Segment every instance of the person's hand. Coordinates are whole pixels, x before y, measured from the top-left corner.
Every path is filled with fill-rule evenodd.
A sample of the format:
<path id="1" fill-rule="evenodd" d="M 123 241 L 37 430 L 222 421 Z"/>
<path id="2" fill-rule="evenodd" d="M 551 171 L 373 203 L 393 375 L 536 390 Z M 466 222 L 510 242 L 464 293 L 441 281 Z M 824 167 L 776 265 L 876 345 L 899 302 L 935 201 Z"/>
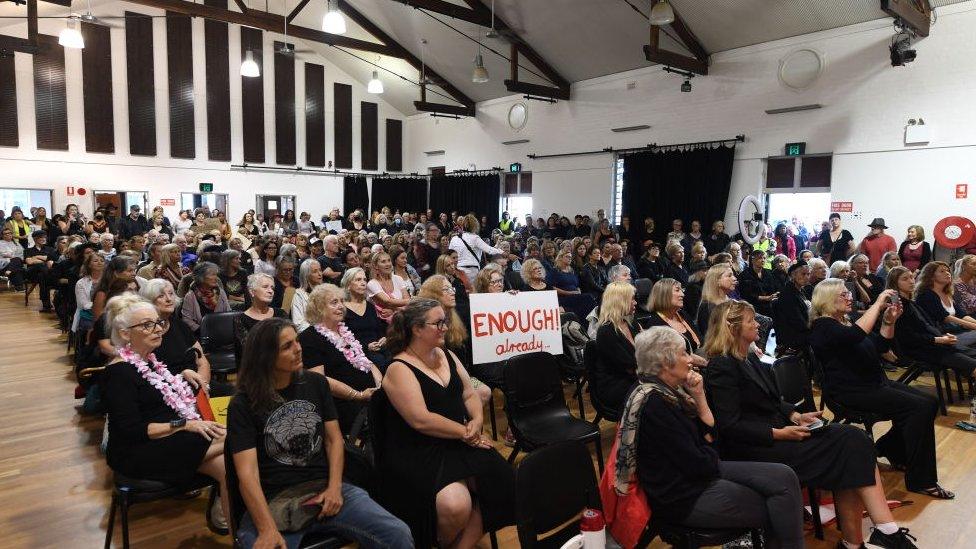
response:
<path id="1" fill-rule="evenodd" d="M 463 440 L 470 445 L 474 445 L 482 435 L 482 431 L 483 425 L 482 421 L 471 419 L 465 425 L 465 431 L 463 436 Z"/>
<path id="2" fill-rule="evenodd" d="M 184 429 L 187 431 L 197 433 L 209 441 L 211 441 L 217 438 L 223 438 L 226 434 L 226 428 L 216 422 L 199 420 L 191 420 L 186 423 Z"/>
<path id="3" fill-rule="evenodd" d="M 519 293 L 518 290 L 513 289 L 506 292 L 509 293 L 511 295 L 516 295 Z"/>
<path id="4" fill-rule="evenodd" d="M 382 347 L 380 343 L 380 341 L 375 341 L 368 344 L 367 347 L 370 351 L 378 352 Z"/>
<path id="5" fill-rule="evenodd" d="M 935 337 L 934 342 L 938 344 L 945 345 L 955 345 L 957 341 L 957 337 L 952 334 L 944 334 L 946 335 Z"/>
<path id="6" fill-rule="evenodd" d="M 285 549 L 287 546 L 285 541 L 280 532 L 275 529 L 265 532 L 261 532 L 256 539 L 254 544 L 252 547 L 255 549 Z"/>
<path id="7" fill-rule="evenodd" d="M 903 315 L 904 309 L 899 298 L 893 304 L 889 305 L 885 311 L 883 318 L 883 323 L 888 324 L 893 324 Z"/>
<path id="8" fill-rule="evenodd" d="M 195 389 L 203 387 L 209 392 L 209 385 L 206 379 L 197 372 L 191 369 L 185 369 L 181 374 L 186 381 Z"/>
<path id="9" fill-rule="evenodd" d="M 692 370 L 687 374 L 684 384 L 685 389 L 689 392 L 689 394 L 697 399 L 699 397 L 704 396 L 704 387 L 702 375 Z"/>
<path id="10" fill-rule="evenodd" d="M 774 440 L 795 441 L 801 441 L 811 436 L 808 428 L 804 426 L 791 425 L 780 429 L 772 429 Z"/>
<path id="11" fill-rule="evenodd" d="M 378 388 L 372 387 L 359 392 L 359 396 L 356 400 L 368 401 Z"/>
<path id="12" fill-rule="evenodd" d="M 874 306 L 884 307 L 887 302 L 892 300 L 898 296 L 896 290 L 890 289 L 886 290 L 882 291 L 876 300 Z"/>
<path id="13" fill-rule="evenodd" d="M 805 427 L 821 419 L 822 414 L 821 410 L 816 412 L 812 412 L 800 414 L 797 419 L 797 423 L 801 426 Z"/>
<path id="14" fill-rule="evenodd" d="M 334 486 L 329 486 L 322 492 L 305 502 L 310 505 L 314 504 L 321 506 L 321 511 L 318 516 L 319 518 L 330 517 L 336 515 L 343 505 L 343 499 L 341 491 L 341 483 Z"/>

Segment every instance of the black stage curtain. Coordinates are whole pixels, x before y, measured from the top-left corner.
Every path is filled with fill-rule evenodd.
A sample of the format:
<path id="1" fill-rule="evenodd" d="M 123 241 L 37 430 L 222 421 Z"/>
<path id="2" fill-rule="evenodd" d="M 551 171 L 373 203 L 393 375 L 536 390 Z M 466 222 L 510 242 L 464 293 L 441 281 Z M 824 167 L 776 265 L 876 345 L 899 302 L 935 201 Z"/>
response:
<path id="1" fill-rule="evenodd" d="M 483 214 L 488 217 L 489 227 L 495 227 L 498 222 L 500 191 L 500 176 L 496 173 L 480 175 L 454 175 L 432 176 L 430 186 L 430 207 L 435 213 L 457 211 L 464 214 L 473 213 L 480 218 Z"/>
<path id="2" fill-rule="evenodd" d="M 357 209 L 361 209 L 368 218 L 369 199 L 367 185 L 367 180 L 365 176 L 345 176 L 343 182 L 344 186 L 343 203 L 343 217 L 347 216 Z"/>
<path id="3" fill-rule="evenodd" d="M 676 218 L 682 218 L 686 231 L 690 226 L 690 220 L 701 220 L 703 232 L 708 232 L 713 220 L 724 219 L 730 190 L 735 146 L 721 146 L 716 148 L 703 147 L 686 150 L 670 150 L 636 153 L 624 157 L 624 185 L 622 193 L 622 213 L 630 217 L 632 226 L 642 227 L 644 217 L 652 217 L 663 234 L 670 231 L 671 221 Z"/>
<path id="4" fill-rule="evenodd" d="M 427 209 L 427 179 L 422 177 L 405 177 L 401 178 L 372 178 L 371 211 L 379 211 L 382 207 L 387 206 L 393 211 L 408 212 L 419 212 Z"/>

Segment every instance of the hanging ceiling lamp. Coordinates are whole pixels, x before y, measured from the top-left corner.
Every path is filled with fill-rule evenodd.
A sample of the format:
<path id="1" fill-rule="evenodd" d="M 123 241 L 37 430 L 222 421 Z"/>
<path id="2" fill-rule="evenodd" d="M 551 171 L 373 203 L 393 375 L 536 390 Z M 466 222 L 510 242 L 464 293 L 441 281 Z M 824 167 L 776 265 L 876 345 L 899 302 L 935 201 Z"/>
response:
<path id="1" fill-rule="evenodd" d="M 653 6 L 649 17 L 651 25 L 659 26 L 671 24 L 675 21 L 675 14 L 673 9 L 667 0 L 661 0 Z"/>
<path id="2" fill-rule="evenodd" d="M 373 94 L 382 94 L 384 91 L 383 83 L 378 77 L 377 71 L 372 71 L 372 77 L 367 86 L 367 92 Z"/>
<path id="3" fill-rule="evenodd" d="M 246 77 L 260 77 L 260 69 L 254 59 L 253 52 L 248 50 L 245 55 L 245 60 L 241 63 L 240 72 L 241 76 Z"/>
<path id="4" fill-rule="evenodd" d="M 323 19 L 322 30 L 328 33 L 341 35 L 346 33 L 346 23 L 344 17 L 341 12 L 333 6 L 331 0 L 328 1 L 328 10 Z"/>
<path id="5" fill-rule="evenodd" d="M 58 41 L 60 45 L 66 48 L 77 49 L 84 49 L 84 41 L 82 36 L 75 26 L 75 19 L 69 18 L 64 29 L 60 32 Z"/>
<path id="6" fill-rule="evenodd" d="M 484 83 L 489 81 L 489 74 L 484 65 L 481 52 L 479 51 L 474 60 L 474 67 L 472 75 L 472 82 L 477 83 Z"/>

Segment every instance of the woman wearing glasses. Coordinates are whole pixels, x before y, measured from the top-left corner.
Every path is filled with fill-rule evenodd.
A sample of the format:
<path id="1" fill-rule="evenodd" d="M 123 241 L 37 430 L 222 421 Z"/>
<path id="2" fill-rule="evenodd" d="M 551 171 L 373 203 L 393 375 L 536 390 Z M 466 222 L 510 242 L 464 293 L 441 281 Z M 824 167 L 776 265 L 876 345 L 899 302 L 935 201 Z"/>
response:
<path id="1" fill-rule="evenodd" d="M 154 353 L 161 343 L 169 322 L 160 318 L 153 304 L 133 293 L 126 293 L 108 300 L 105 322 L 118 356 L 106 367 L 103 380 L 108 414 L 109 437 L 107 452 L 108 465 L 115 471 L 130 477 L 179 484 L 189 481 L 198 472 L 219 480 L 223 508 L 227 508 L 223 451 L 225 430 L 219 423 L 202 420 L 196 406 L 193 386 L 181 375 L 173 375 Z M 210 510 L 210 516 L 219 527 L 223 521 L 222 513 L 215 507 Z"/>

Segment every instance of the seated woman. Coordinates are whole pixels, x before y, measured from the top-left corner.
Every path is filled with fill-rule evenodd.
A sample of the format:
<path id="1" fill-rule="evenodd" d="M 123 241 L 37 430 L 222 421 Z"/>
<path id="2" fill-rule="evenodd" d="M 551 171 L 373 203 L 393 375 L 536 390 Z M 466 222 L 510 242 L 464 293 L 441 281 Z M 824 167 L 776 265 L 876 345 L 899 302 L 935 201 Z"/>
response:
<path id="1" fill-rule="evenodd" d="M 367 298 L 374 303 L 379 318 L 389 324 L 393 315 L 399 308 L 404 306 L 409 302 L 410 296 L 407 290 L 408 286 L 404 279 L 393 273 L 393 265 L 390 255 L 382 251 L 371 256 L 370 271 L 372 278 L 367 284 Z"/>
<path id="2" fill-rule="evenodd" d="M 803 288 L 807 285 L 810 275 L 810 268 L 801 260 L 789 267 L 788 274 L 788 282 L 772 305 L 772 310 L 776 335 L 776 356 L 789 355 L 809 356 L 809 338 L 810 334 L 809 311 L 810 304 L 803 293 Z"/>
<path id="3" fill-rule="evenodd" d="M 105 261 L 98 253 L 88 253 L 80 272 L 82 276 L 75 284 L 75 291 L 76 313 L 73 320 L 72 331 L 78 334 L 86 334 L 91 327 L 95 317 L 92 310 L 93 304 L 93 292 L 98 285 L 105 269 Z"/>
<path id="4" fill-rule="evenodd" d="M 303 261 L 299 269 L 299 286 L 294 295 L 291 306 L 291 319 L 299 333 L 303 332 L 309 325 L 305 318 L 305 313 L 310 295 L 313 289 L 323 282 L 323 276 L 321 266 L 317 261 L 313 260 Z"/>
<path id="5" fill-rule="evenodd" d="M 782 254 L 775 255 L 771 262 L 772 267 L 771 272 L 772 276 L 772 284 L 774 292 L 778 295 L 789 283 L 788 270 L 793 260 Z"/>
<path id="6" fill-rule="evenodd" d="M 976 311 L 976 255 L 968 254 L 957 260 L 954 266 L 954 295 L 957 295 L 962 306 L 968 311 Z"/>
<path id="7" fill-rule="evenodd" d="M 654 282 L 663 277 L 663 263 L 660 259 L 660 244 L 654 242 L 650 242 L 644 254 L 641 256 L 636 265 L 639 278 L 646 278 Z"/>
<path id="8" fill-rule="evenodd" d="M 160 345 L 155 352 L 157 358 L 167 366 L 173 375 L 182 374 L 184 379 L 196 390 L 202 387 L 209 393 L 209 384 L 211 376 L 210 365 L 199 342 L 188 325 L 181 318 L 172 316 L 179 301 L 170 282 L 163 279 L 151 279 L 138 291 L 141 297 L 153 304 L 160 319 L 164 320 L 169 324 L 163 333 Z"/>
<path id="9" fill-rule="evenodd" d="M 258 324 L 248 336 L 238 381 L 239 391 L 229 405 L 227 449 L 232 453 L 240 490 L 246 509 L 236 535 L 245 549 L 298 547 L 304 535 L 313 532 L 332 533 L 370 549 L 410 549 L 410 531 L 405 524 L 380 507 L 363 489 L 342 481 L 344 444 L 336 419 L 336 411 L 326 378 L 302 371 L 302 350 L 293 326 L 284 319 L 271 319 Z"/>
<path id="10" fill-rule="evenodd" d="M 707 272 L 703 283 L 702 298 L 697 311 L 696 324 L 698 334 L 707 334 L 711 312 L 717 305 L 730 299 L 738 284 L 735 272 L 728 262 L 716 262 Z M 700 348 L 700 343 L 692 348 Z"/>
<path id="11" fill-rule="evenodd" d="M 452 285 L 455 290 L 456 307 L 459 315 L 463 319 L 469 318 L 470 306 L 469 293 L 474 290 L 473 281 L 467 280 L 465 273 L 456 267 L 458 259 L 456 252 L 448 250 L 441 254 L 436 261 L 434 274 L 438 274 L 444 276 Z"/>
<path id="12" fill-rule="evenodd" d="M 843 280 L 830 277 L 817 286 L 814 292 L 811 313 L 811 346 L 823 369 L 822 389 L 825 394 L 843 406 L 873 413 L 883 420 L 891 419 L 894 427 L 876 442 L 877 455 L 887 458 L 893 466 L 906 471 L 905 479 L 907 490 L 943 499 L 952 499 L 954 495 L 937 484 L 934 420 L 937 412 L 937 399 L 912 387 L 887 379 L 879 356 L 889 348 L 896 331 L 895 324 L 904 312 L 900 300 L 890 306 L 890 301 L 896 294 L 895 290 L 884 290 L 869 308 L 853 324 L 849 318 L 853 299 Z M 878 333 L 872 332 L 879 318 L 883 321 Z"/>
<path id="13" fill-rule="evenodd" d="M 184 275 L 188 274 L 189 270 L 181 264 L 181 251 L 180 246 L 175 243 L 164 245 L 160 253 L 160 264 L 157 268 L 154 274 L 154 278 L 162 278 L 168 280 L 177 289 Z"/>
<path id="14" fill-rule="evenodd" d="M 274 276 L 276 272 L 276 262 L 278 255 L 278 241 L 270 236 L 267 241 L 258 248 L 258 253 L 257 258 L 253 262 L 253 272 L 266 274 L 270 276 Z"/>
<path id="15" fill-rule="evenodd" d="M 346 312 L 342 299 L 344 294 L 337 286 L 327 283 L 318 286 L 311 292 L 305 315 L 310 327 L 299 335 L 305 368 L 327 377 L 332 395 L 336 401 L 336 406 L 340 428 L 343 433 L 349 433 L 354 422 L 382 380 L 382 374 L 367 356 L 361 343 L 343 322 Z"/>
<path id="16" fill-rule="evenodd" d="M 603 293 L 609 281 L 601 263 L 602 257 L 602 253 L 598 246 L 593 245 L 586 251 L 587 262 L 583 265 L 579 274 L 581 291 L 586 294 L 591 296 L 596 302 L 600 302 Z"/>
<path id="17" fill-rule="evenodd" d="M 118 355 L 106 368 L 102 376 L 103 396 L 108 412 L 108 431 L 107 462 L 113 470 L 132 478 L 154 480 L 178 485 L 190 481 L 198 471 L 219 481 L 222 507 L 228 510 L 223 451 L 225 430 L 219 423 L 201 420 L 190 382 L 170 371 L 169 367 L 155 356 L 169 322 L 159 317 L 153 305 L 134 293 L 127 293 L 110 299 L 106 308 L 106 326 Z M 212 508 L 208 513 L 220 527 L 223 514 L 220 509 Z"/>
<path id="18" fill-rule="evenodd" d="M 715 419 L 722 458 L 731 460 L 784 463 L 793 469 L 802 484 L 833 491 L 845 548 L 857 548 L 863 543 L 862 516 L 865 510 L 875 526 L 868 543 L 886 548 L 915 549 L 906 528 L 899 528 L 888 507 L 872 443 L 862 429 L 848 425 L 830 424 L 813 436 L 808 426 L 818 421 L 819 412 L 800 414 L 794 405 L 783 400 L 772 371 L 750 353 L 750 347 L 759 338 L 759 327 L 753 307 L 745 301 L 731 300 L 717 306 L 713 311 L 704 351 L 710 360 L 705 372 L 706 390 Z"/>
<path id="19" fill-rule="evenodd" d="M 202 261 L 197 263 L 193 270 L 193 281 L 184 297 L 182 308 L 182 318 L 191 331 L 198 334 L 204 317 L 209 314 L 230 311 L 230 306 L 225 293 L 220 286 L 218 275 L 219 269 L 216 264 L 206 261 Z"/>
<path id="20" fill-rule="evenodd" d="M 521 289 L 524 291 L 549 291 L 553 289 L 552 285 L 547 282 L 546 270 L 538 259 L 528 259 L 522 264 L 521 277 L 523 283 Z"/>
<path id="21" fill-rule="evenodd" d="M 771 313 L 771 304 L 778 296 L 773 278 L 772 272 L 764 267 L 766 259 L 765 251 L 760 250 L 753 250 L 749 255 L 749 267 L 739 275 L 739 291 L 743 299 L 753 305 L 757 312 L 768 317 Z"/>
<path id="22" fill-rule="evenodd" d="M 807 286 L 804 287 L 804 294 L 807 300 L 812 299 L 812 293 L 817 284 L 824 280 L 828 277 L 828 267 L 825 261 L 816 257 L 809 260 L 807 263 L 810 268 L 810 274 Z"/>
<path id="23" fill-rule="evenodd" d="M 653 285 L 646 307 L 651 315 L 641 320 L 640 329 L 647 329 L 654 326 L 669 326 L 687 340 L 691 352 L 695 353 L 702 345 L 703 339 L 695 329 L 694 324 L 684 311 L 684 290 L 678 281 L 670 278 L 663 278 Z M 695 367 L 703 367 L 707 365 L 707 361 L 701 356 L 695 354 L 693 358 Z"/>
<path id="24" fill-rule="evenodd" d="M 93 291 L 92 301 L 93 303 L 91 307 L 93 318 L 97 320 L 101 317 L 108 299 L 117 294 L 109 295 L 112 287 L 116 280 L 124 281 L 127 284 L 134 281 L 138 290 L 138 284 L 136 281 L 135 266 L 129 258 L 124 256 L 114 258 L 108 262 L 102 276 L 98 284 Z"/>
<path id="25" fill-rule="evenodd" d="M 242 257 L 240 251 L 229 249 L 222 252 L 220 258 L 220 269 L 218 275 L 224 288 L 229 303 L 232 309 L 237 310 L 242 310 L 246 308 L 247 292 L 247 279 L 248 273 L 242 268 L 241 261 Z"/>
<path id="26" fill-rule="evenodd" d="M 635 288 L 626 282 L 612 282 L 607 287 L 600 307 L 599 324 L 596 336 L 596 345 L 599 356 L 594 374 L 590 380 L 590 390 L 594 392 L 597 398 L 607 406 L 615 410 L 621 410 L 628 394 L 636 382 L 636 364 L 634 356 L 634 335 L 636 331 L 631 322 L 636 306 L 634 299 Z M 606 418 L 617 422 L 620 418 Z"/>
<path id="27" fill-rule="evenodd" d="M 247 287 L 251 304 L 243 313 L 234 317 L 235 355 L 236 362 L 239 366 L 243 357 L 244 344 L 248 331 L 261 321 L 272 317 L 281 318 L 287 318 L 287 313 L 271 306 L 274 296 L 274 281 L 272 277 L 263 273 L 256 273 L 248 277 Z"/>
<path id="28" fill-rule="evenodd" d="M 688 352 L 686 340 L 669 327 L 656 326 L 637 335 L 635 342 L 639 384 L 627 400 L 620 429 L 618 463 L 636 463 L 623 472 L 618 468 L 615 486 L 619 492 L 626 493 L 633 468 L 655 514 L 671 523 L 700 528 L 764 528 L 765 547 L 784 549 L 804 548 L 802 500 L 799 484 L 795 474 L 788 466 L 776 463 L 722 461 L 712 445 L 710 433 L 715 423 L 705 395 L 702 376 L 693 370 L 693 355 Z"/>
<path id="29" fill-rule="evenodd" d="M 366 299 L 366 292 L 367 278 L 364 270 L 359 267 L 352 267 L 345 270 L 341 282 L 341 286 L 344 292 L 344 304 L 346 308 L 344 323 L 364 346 L 365 351 L 370 360 L 384 372 L 390 359 L 383 349 L 386 342 L 385 332 L 388 327 L 386 323 L 379 319 L 374 305 Z"/>
<path id="30" fill-rule="evenodd" d="M 281 254 L 276 261 L 276 270 L 274 275 L 275 287 L 275 297 L 272 303 L 272 307 L 278 308 L 290 314 L 292 302 L 298 285 L 296 277 L 296 261 L 289 255 Z"/>
<path id="31" fill-rule="evenodd" d="M 475 393 L 466 370 L 452 352 L 442 350 L 449 320 L 437 300 L 416 297 L 395 315 L 388 336 L 388 347 L 395 356 L 382 383 L 391 405 L 386 409 L 384 446 L 390 450 L 379 455 L 377 467 L 382 478 L 381 503 L 410 526 L 415 547 L 473 547 L 485 533 L 514 523 L 514 478 L 512 470 L 482 432 L 482 403 Z"/>
<path id="32" fill-rule="evenodd" d="M 887 280 L 888 274 L 891 269 L 897 266 L 901 266 L 901 260 L 897 252 L 886 252 L 882 257 L 882 259 L 875 273 L 878 278 L 883 281 Z"/>
<path id="33" fill-rule="evenodd" d="M 870 264 L 868 256 L 864 254 L 856 254 L 849 262 L 851 272 L 847 286 L 852 292 L 856 303 L 860 304 L 859 310 L 863 310 L 869 308 L 877 299 L 885 287 L 885 281 L 879 278 L 874 274 L 869 272 Z"/>
<path id="34" fill-rule="evenodd" d="M 957 336 L 962 344 L 968 346 L 976 343 L 976 321 L 962 305 L 954 294 L 951 272 L 947 264 L 940 261 L 930 261 L 919 271 L 914 293 L 915 300 L 921 309 L 925 311 L 935 322 L 941 324 L 943 330 Z"/>

